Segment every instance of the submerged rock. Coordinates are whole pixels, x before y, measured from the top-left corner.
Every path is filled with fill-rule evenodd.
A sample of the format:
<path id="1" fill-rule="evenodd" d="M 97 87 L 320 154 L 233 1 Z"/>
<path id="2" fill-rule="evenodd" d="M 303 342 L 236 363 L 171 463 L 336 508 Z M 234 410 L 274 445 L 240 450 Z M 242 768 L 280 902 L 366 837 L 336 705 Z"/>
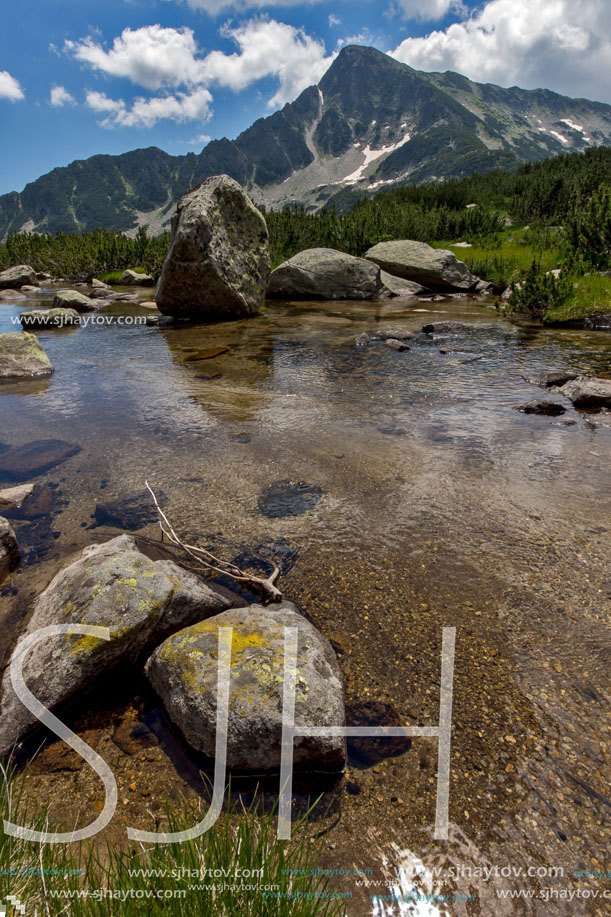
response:
<path id="1" fill-rule="evenodd" d="M 81 451 L 81 447 L 61 440 L 50 439 L 30 442 L 22 446 L 14 447 L 0 453 L 0 481 L 12 481 L 27 480 L 40 474 L 58 465 Z"/>
<path id="2" fill-rule="evenodd" d="M 271 485 L 262 492 L 258 500 L 258 506 L 261 513 L 271 518 L 279 518 L 294 515 L 300 515 L 312 509 L 322 498 L 322 491 L 320 487 L 302 482 L 281 481 Z"/>
<path id="3" fill-rule="evenodd" d="M 214 758 L 216 743 L 218 656 L 218 627 L 233 627 L 227 753 L 227 763 L 230 768 L 245 770 L 278 768 L 281 760 L 285 643 L 285 627 L 298 628 L 297 675 L 295 698 L 295 724 L 306 726 L 344 726 L 344 706 L 341 676 L 335 654 L 329 642 L 288 601 L 272 608 L 255 605 L 242 609 L 232 609 L 180 632 L 171 637 L 153 653 L 146 666 L 146 674 L 162 701 L 170 719 L 193 750 Z M 294 763 L 332 771 L 343 769 L 345 762 L 345 743 L 343 737 L 297 737 L 294 742 Z"/>
<path id="4" fill-rule="evenodd" d="M 8 521 L 4 518 L 0 516 L 0 583 L 15 569 L 19 561 L 19 551 L 15 534 Z"/>
<path id="5" fill-rule="evenodd" d="M 17 265 L 0 272 L 0 289 L 5 289 L 10 288 L 17 289 L 25 285 L 34 287 L 38 287 L 38 282 L 36 274 L 31 266 L 27 265 Z"/>
<path id="6" fill-rule="evenodd" d="M 20 316 L 20 323 L 25 328 L 31 327 L 60 328 L 68 326 L 78 325 L 80 321 L 79 313 L 71 308 L 52 308 L 50 309 L 37 309 L 22 313 Z"/>
<path id="7" fill-rule="evenodd" d="M 385 738 L 365 737 L 352 737 L 348 739 L 347 744 L 349 754 L 365 764 L 371 766 L 384 759 L 406 753 L 411 747 L 411 741 L 410 737 L 390 736 Z M 393 704 L 380 701 L 354 701 L 346 705 L 346 722 L 347 726 L 375 727 L 386 726 L 393 727 L 405 725 Z"/>
<path id="8" fill-rule="evenodd" d="M 180 198 L 172 223 L 172 240 L 169 252 L 163 267 L 155 298 L 162 314 L 191 319 L 226 319 L 255 314 L 263 303 L 269 272 L 269 239 L 265 219 L 237 182 L 226 175 L 206 179 Z"/>
<path id="9" fill-rule="evenodd" d="M 558 389 L 560 393 L 569 399 L 576 407 L 595 408 L 611 407 L 611 380 L 583 376 L 579 376 Z"/>
<path id="10" fill-rule="evenodd" d="M 462 333 L 469 330 L 467 326 L 459 322 L 453 321 L 440 321 L 426 324 L 422 328 L 422 332 L 428 334 Z"/>
<path id="11" fill-rule="evenodd" d="M 53 309 L 72 309 L 79 313 L 85 313 L 95 311 L 96 307 L 95 303 L 87 296 L 75 290 L 61 290 L 56 293 L 53 302 Z"/>
<path id="12" fill-rule="evenodd" d="M 549 416 L 559 416 L 565 413 L 566 409 L 562 404 L 547 400 L 534 400 L 518 407 L 517 410 L 526 414 L 533 414 Z"/>
<path id="13" fill-rule="evenodd" d="M 110 526 L 130 531 L 135 531 L 158 520 L 158 516 L 149 491 L 129 494 L 111 501 L 97 504 L 94 515 L 95 523 L 99 526 Z M 158 496 L 162 496 L 161 492 Z"/>
<path id="14" fill-rule="evenodd" d="M 303 251 L 286 261 L 272 272 L 266 293 L 270 297 L 290 299 L 311 299 L 332 300 L 345 299 L 366 300 L 390 294 L 381 280 L 379 268 L 364 259 L 355 257 L 329 248 L 314 248 Z"/>
<path id="15" fill-rule="evenodd" d="M 401 341 L 409 340 L 414 338 L 414 333 L 404 328 L 390 327 L 389 328 L 377 329 L 373 331 L 364 332 L 357 337 L 355 341 L 357 346 L 363 346 L 371 342 L 386 341 L 390 339 Z"/>
<path id="16" fill-rule="evenodd" d="M 42 346 L 35 335 L 24 332 L 8 332 L 0 335 L 0 381 L 8 381 L 50 376 L 54 370 L 50 360 Z"/>
<path id="17" fill-rule="evenodd" d="M 384 341 L 384 345 L 391 349 L 398 351 L 405 351 L 410 349 L 408 345 L 404 341 L 393 338 L 388 338 Z"/>
<path id="18" fill-rule="evenodd" d="M 441 249 L 435 249 L 425 243 L 408 240 L 399 240 L 379 243 L 367 251 L 365 258 L 377 264 L 385 271 L 394 276 L 420 284 L 429 290 L 440 291 L 466 291 L 475 290 L 480 278 L 470 272 L 468 266 L 458 260 L 453 252 Z"/>
<path id="19" fill-rule="evenodd" d="M 223 611 L 230 606 L 229 600 L 212 590 L 197 577 L 168 561 L 153 562 L 139 551 L 132 537 L 123 535 L 104 544 L 86 548 L 77 560 L 57 575 L 36 601 L 24 637 L 52 624 L 84 624 L 108 627 L 111 632 L 109 641 L 77 634 L 50 638 L 36 644 L 27 656 L 24 666 L 24 677 L 29 689 L 50 709 L 54 709 L 82 692 L 102 675 L 120 664 L 132 664 L 174 632 L 197 621 Z M 31 730 L 37 721 L 15 696 L 7 669 L 2 680 L 0 700 L 0 755 L 4 755 Z"/>

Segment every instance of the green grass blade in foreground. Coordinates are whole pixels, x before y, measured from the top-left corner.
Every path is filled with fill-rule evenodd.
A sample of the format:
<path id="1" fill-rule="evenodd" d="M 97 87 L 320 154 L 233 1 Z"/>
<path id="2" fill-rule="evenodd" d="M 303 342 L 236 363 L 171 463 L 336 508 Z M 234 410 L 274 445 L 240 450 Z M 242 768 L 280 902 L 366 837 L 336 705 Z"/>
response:
<path id="1" fill-rule="evenodd" d="M 342 917 L 344 911 L 327 878 L 316 873 L 323 841 L 313 839 L 308 824 L 313 805 L 293 826 L 293 839 L 289 842 L 277 840 L 275 810 L 265 813 L 263 798 L 256 794 L 248 806 L 230 799 L 218 822 L 203 836 L 187 843 L 141 848 L 134 852 L 111 845 L 41 845 L 20 841 L 2 834 L 0 841 L 0 899 L 11 893 L 27 904 L 32 913 L 54 917 L 110 917 L 138 915 L 173 915 L 247 917 L 315 917 Z M 46 811 L 26 805 L 24 773 L 17 773 L 10 763 L 1 771 L 0 802 L 2 817 L 42 828 L 47 826 Z M 176 832 L 192 826 L 202 816 L 185 803 L 167 812 L 165 828 Z"/>
<path id="2" fill-rule="evenodd" d="M 69 849 L 62 845 L 41 846 L 5 834 L 0 825 L 0 901 L 6 902 L 8 894 L 13 896 L 29 906 L 27 913 L 49 914 L 54 916 L 61 913 L 61 909 L 54 910 L 45 902 L 48 884 L 63 880 L 63 876 L 71 870 L 79 870 L 78 866 L 71 858 Z M 42 831 L 49 830 L 46 808 L 40 804 L 26 804 L 25 789 L 25 774 L 16 772 L 14 762 L 10 759 L 4 763 L 0 760 L 0 820 L 26 824 L 30 827 Z"/>

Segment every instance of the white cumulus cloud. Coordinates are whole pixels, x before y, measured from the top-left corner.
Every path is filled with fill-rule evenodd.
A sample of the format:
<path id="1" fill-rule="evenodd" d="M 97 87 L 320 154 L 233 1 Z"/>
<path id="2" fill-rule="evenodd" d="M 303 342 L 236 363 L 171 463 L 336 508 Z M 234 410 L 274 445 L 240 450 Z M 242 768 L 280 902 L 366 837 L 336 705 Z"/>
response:
<path id="1" fill-rule="evenodd" d="M 611 4 L 606 0 L 492 0 L 465 20 L 421 38 L 408 38 L 390 53 L 397 59 L 419 69 L 430 71 L 456 70 L 476 80 L 508 85 L 516 84 L 526 88 L 546 87 L 571 96 L 582 96 L 611 102 Z"/>
<path id="2" fill-rule="evenodd" d="M 272 108 L 294 99 L 306 87 L 318 82 L 333 60 L 335 55 L 326 56 L 325 44 L 314 39 L 303 31 L 290 25 L 267 19 L 253 19 L 235 28 L 224 28 L 221 33 L 235 42 L 239 49 L 238 53 L 226 54 L 220 51 L 212 51 L 204 61 L 205 78 L 208 83 L 226 87 L 238 91 L 265 77 L 276 77 L 279 81 L 279 87 L 267 104 Z"/>
<path id="3" fill-rule="evenodd" d="M 126 28 L 108 49 L 94 35 L 76 42 L 65 41 L 64 51 L 90 67 L 109 76 L 124 78 L 150 91 L 187 89 L 176 94 L 136 100 L 130 109 L 125 104 L 113 115 L 115 124 L 154 123 L 154 117 L 171 117 L 175 120 L 186 120 L 190 111 L 201 112 L 212 97 L 204 92 L 205 87 L 217 86 L 239 91 L 259 80 L 269 78 L 277 80 L 278 86 L 267 104 L 273 108 L 293 99 L 306 87 L 318 81 L 334 59 L 334 54 L 327 56 L 324 43 L 309 36 L 304 30 L 266 18 L 253 18 L 235 27 L 224 26 L 219 33 L 237 46 L 237 52 L 227 53 L 216 50 L 204 55 L 198 45 L 192 30 L 187 28 L 176 29 L 153 25 L 134 30 Z M 95 105 L 102 93 L 89 93 Z"/>
<path id="4" fill-rule="evenodd" d="M 11 75 L 8 71 L 0 71 L 0 99 L 6 99 L 10 101 L 17 101 L 25 99 L 25 95 L 18 80 Z"/>
<path id="5" fill-rule="evenodd" d="M 451 11 L 461 12 L 465 10 L 462 0 L 395 0 L 394 9 L 408 19 L 416 19 L 432 22 L 442 18 Z"/>
<path id="6" fill-rule="evenodd" d="M 146 128 L 154 126 L 159 120 L 170 120 L 181 122 L 198 120 L 205 121 L 211 116 L 212 97 L 209 91 L 202 87 L 190 93 L 179 92 L 174 95 L 157 96 L 147 99 L 138 97 L 128 106 L 123 99 L 111 99 L 105 93 L 91 91 L 86 94 L 86 104 L 94 111 L 107 115 L 100 123 L 104 128 L 129 127 Z"/>
<path id="7" fill-rule="evenodd" d="M 127 27 L 114 41 L 112 47 L 108 50 L 91 36 L 76 42 L 66 41 L 63 49 L 80 61 L 111 76 L 127 78 L 133 83 L 153 91 L 163 88 L 175 88 L 181 85 L 195 85 L 202 82 L 202 59 L 198 57 L 199 50 L 192 30 L 187 28 L 176 29 L 153 25 L 133 30 Z"/>
<path id="8" fill-rule="evenodd" d="M 53 85 L 50 91 L 50 105 L 54 107 L 62 107 L 66 105 L 73 105 L 77 103 L 74 98 L 62 85 Z"/>

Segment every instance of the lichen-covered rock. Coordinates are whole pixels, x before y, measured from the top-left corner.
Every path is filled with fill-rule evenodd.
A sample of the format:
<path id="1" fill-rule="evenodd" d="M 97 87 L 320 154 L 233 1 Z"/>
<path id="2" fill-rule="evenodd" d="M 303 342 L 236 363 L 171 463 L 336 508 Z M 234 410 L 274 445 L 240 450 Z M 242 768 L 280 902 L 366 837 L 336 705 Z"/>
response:
<path id="1" fill-rule="evenodd" d="M 55 296 L 53 302 L 53 308 L 59 308 L 72 309 L 79 313 L 85 313 L 95 311 L 96 307 L 95 303 L 86 295 L 75 290 L 66 289 L 58 291 Z"/>
<path id="2" fill-rule="evenodd" d="M 589 408 L 611 408 L 611 379 L 603 379 L 584 376 L 580 376 L 564 385 L 557 390 L 572 402 L 576 407 Z"/>
<path id="3" fill-rule="evenodd" d="M 332 646 L 288 601 L 273 607 L 252 606 L 242 609 L 233 609 L 175 634 L 155 651 L 145 666 L 148 678 L 159 695 L 171 720 L 192 748 L 210 757 L 215 755 L 218 657 L 218 628 L 231 626 L 233 630 L 231 665 L 227 759 L 228 766 L 235 769 L 274 769 L 280 766 L 283 700 L 285 627 L 298 627 L 298 638 L 295 725 L 344 726 L 344 705 L 340 671 Z M 330 770 L 342 769 L 345 762 L 345 743 L 343 737 L 298 737 L 294 743 L 294 763 Z"/>
<path id="4" fill-rule="evenodd" d="M 382 282 L 379 268 L 364 259 L 328 248 L 314 248 L 303 251 L 286 261 L 273 271 L 268 284 L 267 295 L 271 297 L 290 299 L 314 299 L 329 300 L 348 299 L 364 300 L 392 295 Z"/>
<path id="5" fill-rule="evenodd" d="M 473 274 L 465 264 L 457 259 L 453 252 L 441 249 L 435 249 L 425 243 L 408 240 L 399 240 L 379 243 L 367 251 L 365 258 L 371 261 L 390 274 L 422 285 L 432 291 L 466 291 L 475 290 L 480 278 Z"/>
<path id="6" fill-rule="evenodd" d="M 0 289 L 5 289 L 10 288 L 17 289 L 25 285 L 29 285 L 35 287 L 39 286 L 36 274 L 31 266 L 27 265 L 18 265 L 8 268 L 0 273 Z"/>
<path id="7" fill-rule="evenodd" d="M 0 516 L 0 584 L 17 565 L 19 561 L 19 551 L 15 534 L 9 522 L 4 518 Z"/>
<path id="8" fill-rule="evenodd" d="M 62 328 L 67 326 L 78 325 L 80 321 L 79 313 L 70 308 L 52 308 L 50 309 L 37 309 L 21 313 L 20 320 L 22 327 Z"/>
<path id="9" fill-rule="evenodd" d="M 154 278 L 149 274 L 145 273 L 141 273 L 127 268 L 119 280 L 120 284 L 127 285 L 152 286 L 154 285 Z"/>
<path id="10" fill-rule="evenodd" d="M 37 378 L 51 375 L 54 371 L 50 360 L 42 346 L 35 335 L 25 332 L 8 332 L 0 335 L 0 381 L 8 381 Z"/>
<path id="11" fill-rule="evenodd" d="M 226 175 L 207 178 L 180 198 L 172 223 L 172 242 L 162 270 L 155 297 L 159 309 L 163 314 L 193 320 L 226 319 L 255 314 L 263 303 L 270 268 L 269 239 L 265 219 L 237 182 Z"/>
<path id="12" fill-rule="evenodd" d="M 230 601 L 211 589 L 198 578 L 168 561 L 153 562 L 139 551 L 132 536 L 122 535 L 104 544 L 86 548 L 77 560 L 58 574 L 36 601 L 24 636 L 52 624 L 86 624 L 111 628 L 110 641 L 76 634 L 48 639 L 35 645 L 24 663 L 24 678 L 31 691 L 50 709 L 54 709 L 89 686 L 100 676 L 119 664 L 133 663 L 176 630 L 227 609 Z M 13 745 L 24 737 L 37 721 L 15 696 L 7 668 L 2 681 L 0 700 L 0 755 L 7 754 Z"/>

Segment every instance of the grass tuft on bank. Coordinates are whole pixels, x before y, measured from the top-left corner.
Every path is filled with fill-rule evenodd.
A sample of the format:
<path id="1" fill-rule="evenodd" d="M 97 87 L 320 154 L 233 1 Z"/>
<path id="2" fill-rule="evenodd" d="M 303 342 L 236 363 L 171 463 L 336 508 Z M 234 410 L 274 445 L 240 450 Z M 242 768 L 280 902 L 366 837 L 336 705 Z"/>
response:
<path id="1" fill-rule="evenodd" d="M 508 286 L 522 274 L 527 271 L 534 260 L 540 264 L 543 271 L 549 271 L 560 267 L 567 254 L 566 238 L 560 229 L 546 230 L 524 226 L 511 226 L 500 232 L 474 239 L 469 248 L 456 245 L 457 241 L 470 241 L 469 239 L 433 242 L 434 247 L 448 249 L 467 265 L 473 273 L 500 287 Z"/>
<path id="2" fill-rule="evenodd" d="M 595 273 L 575 278 L 573 285 L 573 291 L 567 300 L 558 307 L 547 310 L 544 316 L 544 323 L 562 323 L 576 321 L 599 312 L 607 314 L 611 314 L 611 277 Z"/>
<path id="3" fill-rule="evenodd" d="M 30 912 L 53 917 L 130 917 L 134 915 L 208 917 L 344 917 L 343 900 L 335 895 L 327 877 L 317 873 L 323 842 L 312 837 L 308 819 L 311 810 L 293 823 L 293 838 L 290 842 L 277 840 L 275 812 L 264 812 L 261 798 L 256 795 L 248 807 L 230 798 L 216 824 L 201 837 L 182 843 L 141 847 L 135 852 L 115 846 L 97 847 L 94 842 L 69 845 L 39 845 L 11 837 L 0 830 L 0 902 L 13 895 L 25 904 Z M 46 808 L 26 803 L 25 776 L 10 763 L 0 764 L 0 818 L 38 830 L 50 830 Z M 160 826 L 151 826 L 151 830 L 177 832 L 193 827 L 206 813 L 196 812 L 185 802 L 181 807 L 168 811 Z"/>

